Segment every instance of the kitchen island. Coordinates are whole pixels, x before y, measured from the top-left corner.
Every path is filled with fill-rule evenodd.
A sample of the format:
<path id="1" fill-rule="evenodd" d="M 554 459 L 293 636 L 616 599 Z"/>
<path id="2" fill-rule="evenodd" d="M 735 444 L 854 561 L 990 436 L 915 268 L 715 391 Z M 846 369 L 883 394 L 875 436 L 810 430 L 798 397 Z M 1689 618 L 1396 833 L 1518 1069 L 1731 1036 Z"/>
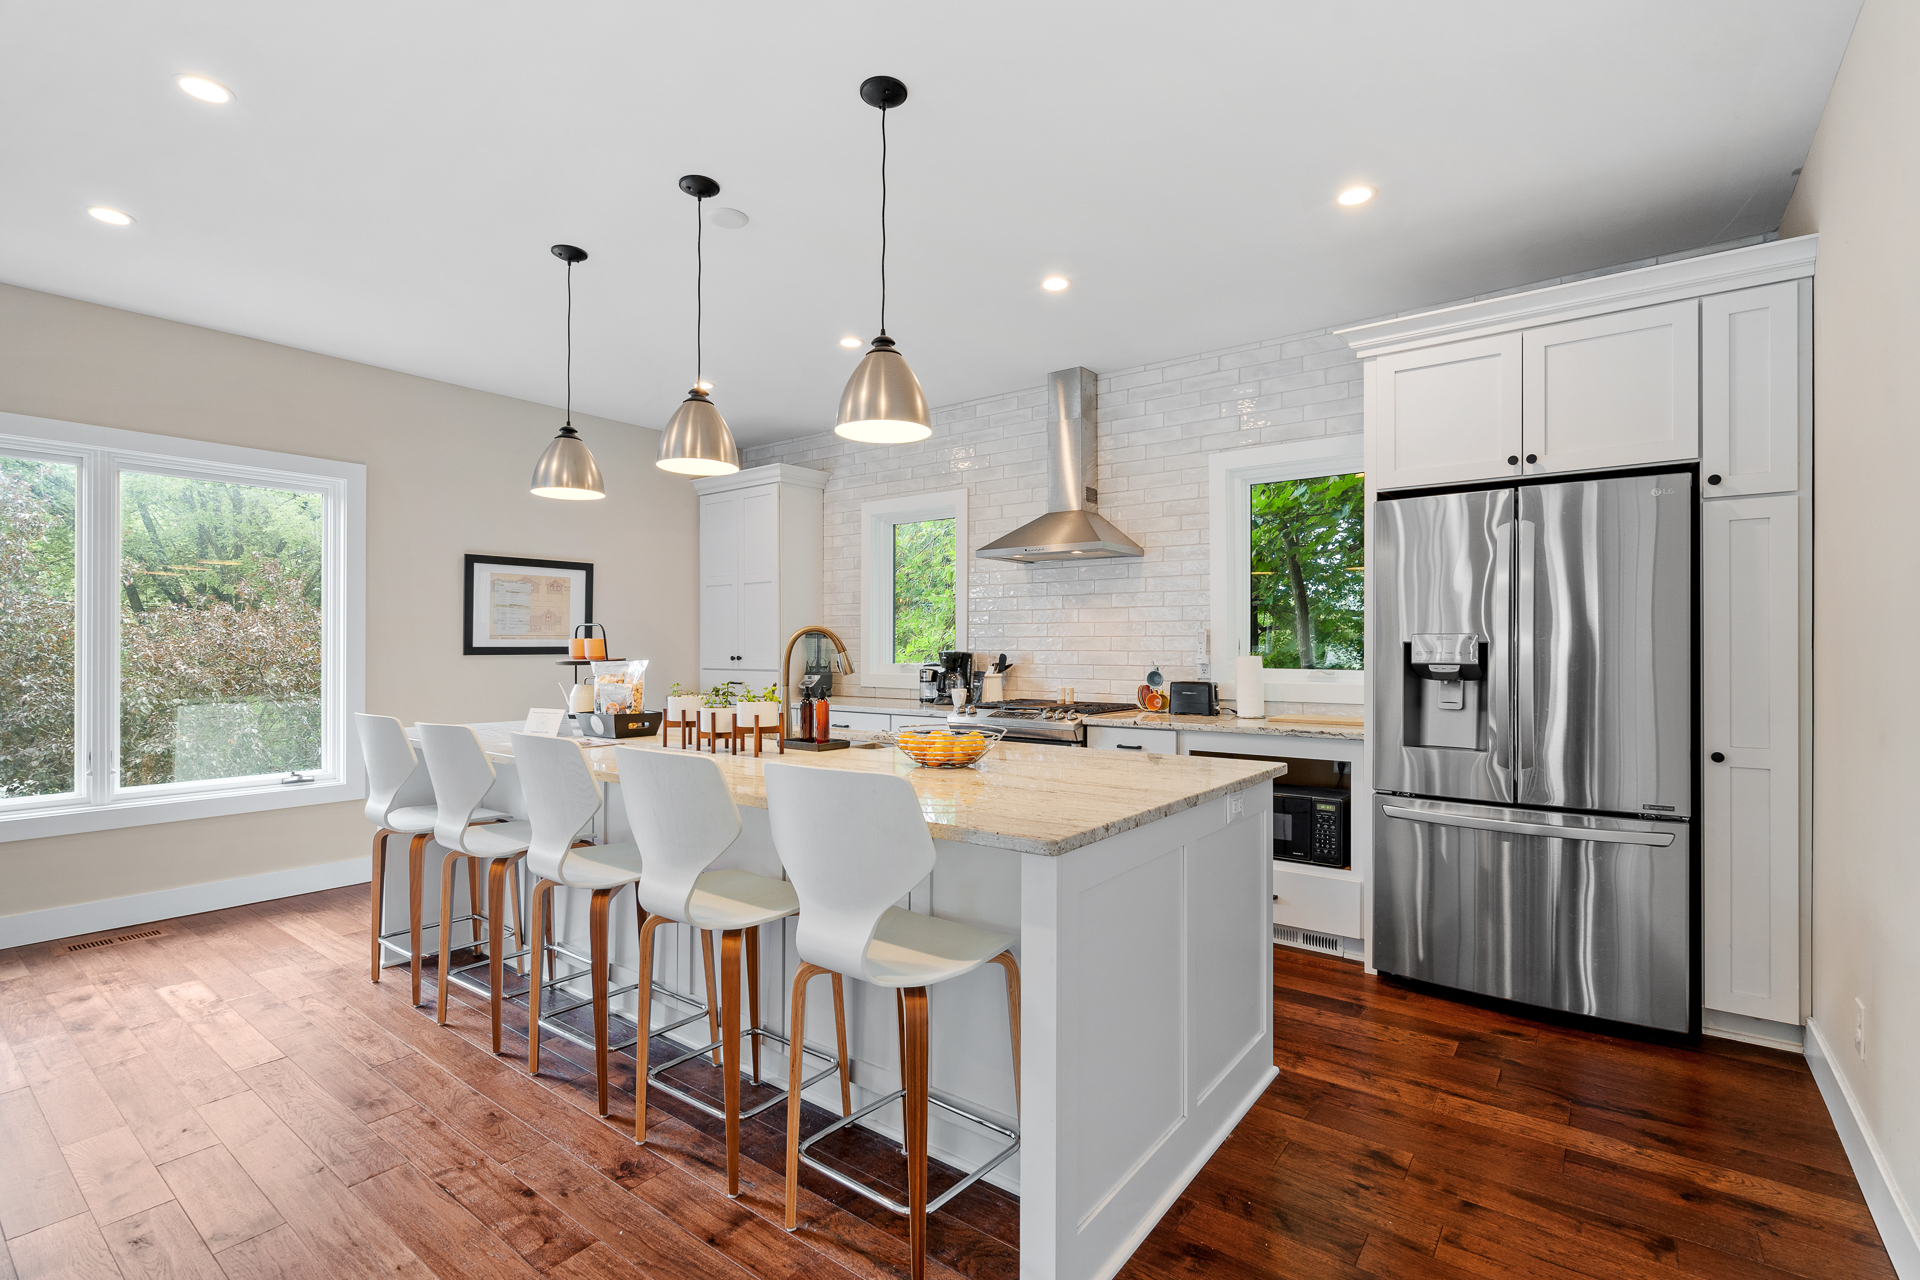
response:
<path id="1" fill-rule="evenodd" d="M 1269 783 L 1285 766 L 1267 762 L 1172 756 L 1128 757 L 1064 746 L 1003 743 L 972 769 L 920 769 L 891 746 L 778 756 L 809 767 L 897 773 L 913 782 L 937 846 L 936 869 L 909 895 L 908 907 L 1013 933 L 1022 972 L 1023 1061 L 1017 1102 L 998 970 L 971 973 L 931 992 L 932 1090 L 1019 1126 L 1022 1150 L 990 1179 L 1021 1196 L 1021 1276 L 1096 1280 L 1116 1271 L 1272 1079 Z M 855 1105 L 896 1087 L 898 1064 L 891 993 L 847 983 Z M 765 809 L 764 758 L 716 756 L 743 816 L 743 835 L 718 865 L 780 874 Z M 766 1024 L 786 1034 L 785 1001 L 795 967 L 791 922 L 781 922 L 763 940 L 761 1007 Z M 969 1168 L 994 1148 L 990 1140 L 935 1112 L 929 1141 L 934 1157 Z M 699 996 L 701 970 L 690 931 L 675 928 L 654 976 L 665 987 Z M 474 726 L 502 775 L 490 803 L 523 813 L 512 766 L 511 724 Z M 632 966 L 638 949 L 629 895 L 616 907 L 613 960 Z M 607 839 L 626 838 L 618 785 L 608 785 L 599 828 Z M 561 933 L 584 936 L 585 897 L 559 905 Z M 831 1004 L 816 999 L 807 1039 L 832 1044 Z M 587 748 L 596 779 L 617 783 L 615 750 Z M 828 1079 L 807 1095 L 837 1113 L 838 1088 Z M 872 1118 L 897 1137 L 897 1111 L 885 1107 Z M 784 1061 L 769 1052 L 766 1073 L 783 1077 Z M 675 750 L 652 737 L 620 745 Z"/>

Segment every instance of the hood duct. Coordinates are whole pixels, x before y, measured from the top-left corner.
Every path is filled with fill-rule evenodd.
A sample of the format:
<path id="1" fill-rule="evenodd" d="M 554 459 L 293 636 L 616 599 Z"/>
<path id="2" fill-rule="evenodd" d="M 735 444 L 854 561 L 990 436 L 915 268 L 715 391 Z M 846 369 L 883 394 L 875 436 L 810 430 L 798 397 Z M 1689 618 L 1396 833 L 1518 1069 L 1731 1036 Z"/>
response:
<path id="1" fill-rule="evenodd" d="M 1091 508 L 1097 505 L 1095 447 L 1097 374 L 1078 366 L 1048 375 L 1050 419 L 1047 425 L 1048 513 L 977 550 L 978 558 L 1024 562 L 1141 557 L 1145 550 Z"/>

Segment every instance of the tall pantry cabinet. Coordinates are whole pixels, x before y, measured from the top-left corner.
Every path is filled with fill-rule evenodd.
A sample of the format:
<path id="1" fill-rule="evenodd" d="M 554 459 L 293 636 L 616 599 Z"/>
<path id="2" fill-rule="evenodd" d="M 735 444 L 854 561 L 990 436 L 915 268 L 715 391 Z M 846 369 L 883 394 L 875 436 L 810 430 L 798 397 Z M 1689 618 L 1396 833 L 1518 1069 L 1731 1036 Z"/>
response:
<path id="1" fill-rule="evenodd" d="M 778 681 L 782 650 L 795 629 L 820 622 L 824 552 L 823 535 L 825 472 L 777 463 L 692 482 L 699 498 L 699 653 L 701 689 L 735 680 L 755 691 Z"/>
<path id="2" fill-rule="evenodd" d="M 1797 1041 L 1808 997 L 1810 871 L 1812 282 L 1816 238 L 1808 235 L 1348 329 L 1341 334 L 1364 360 L 1368 492 L 1527 479 L 1623 468 L 1698 466 L 1699 717 L 1700 987 L 1706 1029 L 1750 1038 Z"/>

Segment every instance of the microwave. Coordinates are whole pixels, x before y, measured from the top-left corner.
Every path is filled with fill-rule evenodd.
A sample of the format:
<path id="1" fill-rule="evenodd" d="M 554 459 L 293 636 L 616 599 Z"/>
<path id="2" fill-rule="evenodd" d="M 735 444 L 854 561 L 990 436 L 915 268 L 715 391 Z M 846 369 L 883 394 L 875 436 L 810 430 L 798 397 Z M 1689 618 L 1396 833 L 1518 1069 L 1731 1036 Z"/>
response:
<path id="1" fill-rule="evenodd" d="M 1350 868 L 1350 792 L 1342 789 L 1296 786 L 1275 782 L 1273 802 L 1273 855 L 1276 861 L 1301 863 L 1332 868 Z"/>

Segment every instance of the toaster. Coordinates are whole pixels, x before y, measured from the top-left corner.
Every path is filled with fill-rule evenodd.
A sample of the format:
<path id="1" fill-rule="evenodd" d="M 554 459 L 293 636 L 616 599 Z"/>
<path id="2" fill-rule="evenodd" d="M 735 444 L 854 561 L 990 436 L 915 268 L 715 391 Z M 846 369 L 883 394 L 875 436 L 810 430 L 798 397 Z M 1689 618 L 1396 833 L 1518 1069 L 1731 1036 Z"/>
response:
<path id="1" fill-rule="evenodd" d="M 1218 684 L 1212 681 L 1173 681 L 1169 683 L 1170 695 L 1170 712 L 1175 715 L 1204 715 L 1211 716 L 1219 714 Z"/>

